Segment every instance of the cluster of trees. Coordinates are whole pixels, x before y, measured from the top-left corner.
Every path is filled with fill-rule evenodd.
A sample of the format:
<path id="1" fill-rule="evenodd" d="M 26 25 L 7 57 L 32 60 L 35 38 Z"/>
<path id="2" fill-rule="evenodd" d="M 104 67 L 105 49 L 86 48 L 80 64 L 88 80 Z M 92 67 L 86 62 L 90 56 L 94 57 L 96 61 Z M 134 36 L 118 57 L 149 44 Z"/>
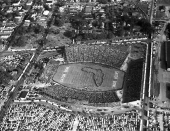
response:
<path id="1" fill-rule="evenodd" d="M 84 26 L 83 25 L 87 24 L 87 21 L 85 20 L 85 16 L 83 12 L 80 12 L 78 13 L 74 16 L 70 18 L 70 22 L 72 27 L 76 29 L 80 29 Z"/>
<path id="2" fill-rule="evenodd" d="M 54 25 L 58 27 L 59 27 L 63 26 L 64 22 L 64 18 L 55 17 L 54 20 Z"/>
<path id="3" fill-rule="evenodd" d="M 64 22 L 65 24 L 64 15 L 60 13 L 59 8 L 65 5 L 65 2 L 62 0 L 58 0 L 54 5 L 53 13 L 54 15 L 53 24 L 58 27 L 59 27 L 63 26 Z"/>
<path id="4" fill-rule="evenodd" d="M 69 37 L 67 38 L 73 39 L 76 35 L 74 31 L 67 30 L 64 32 L 64 36 Z"/>
<path id="5" fill-rule="evenodd" d="M 141 32 L 148 35 L 152 33 L 154 33 L 155 29 L 154 28 L 150 23 L 148 20 L 143 18 L 144 19 L 137 20 L 139 21 L 135 24 L 139 26 L 140 26 L 141 30 L 140 28 L 140 32 Z"/>
<path id="6" fill-rule="evenodd" d="M 8 73 L 5 69 L 4 71 L 1 67 L 0 70 L 0 85 L 9 85 L 7 84 L 11 81 L 10 80 L 14 79 L 13 78 L 10 73 Z"/>
<path id="7" fill-rule="evenodd" d="M 98 40 L 105 39 L 109 39 L 113 38 L 114 34 L 113 33 L 104 31 L 100 33 L 94 33 L 96 32 L 92 33 L 82 33 L 76 34 L 74 31 L 66 30 L 64 33 L 65 36 L 71 39 L 75 39 L 76 41 L 87 40 L 91 40 L 95 39 Z"/>
<path id="8" fill-rule="evenodd" d="M 52 34 L 56 34 L 56 35 L 60 33 L 60 31 L 57 27 L 56 29 L 55 26 L 51 26 L 49 29 L 49 32 L 47 33 Z"/>
<path id="9" fill-rule="evenodd" d="M 22 47 L 26 45 L 27 41 L 30 37 L 32 37 L 31 35 L 35 36 L 36 38 L 36 34 L 41 34 L 45 31 L 44 27 L 38 24 L 30 24 L 30 25 L 29 27 L 23 26 L 20 27 L 17 31 L 15 35 L 15 38 L 12 45 L 13 47 L 17 46 L 15 47 Z M 28 36 L 25 34 L 27 34 L 31 34 Z"/>
<path id="10" fill-rule="evenodd" d="M 101 31 L 102 29 L 101 34 L 78 34 L 76 37 L 68 31 L 66 32 L 66 36 L 77 38 L 77 36 L 79 40 L 80 38 L 85 39 L 100 39 L 113 38 L 113 36 L 118 36 L 120 37 L 134 34 L 134 29 L 136 32 L 140 32 L 147 35 L 154 32 L 154 28 L 153 27 L 149 22 L 149 21 L 144 18 L 141 18 L 141 15 L 133 10 L 135 10 L 135 8 L 130 7 L 126 6 L 122 8 L 113 5 L 109 6 L 106 6 L 102 8 L 105 10 L 105 17 L 102 17 L 102 14 L 99 12 L 92 13 L 91 15 L 93 18 L 93 20 L 89 21 L 85 19 L 86 15 L 82 12 L 81 12 L 75 15 L 74 17 L 70 18 L 70 22 L 73 28 L 80 31 L 85 28 L 83 27 L 86 26 L 88 31 L 89 25 L 89 23 L 93 23 L 92 24 L 91 30 L 96 29 L 100 29 Z M 110 2 L 106 0 L 105 2 Z M 101 1 L 104 2 L 103 0 Z M 134 12 L 136 13 L 135 15 Z M 104 24 L 104 28 L 103 26 Z"/>
<path id="11" fill-rule="evenodd" d="M 111 0 L 98 0 L 98 3 L 101 4 L 108 4 L 106 3 L 113 1 Z"/>
<path id="12" fill-rule="evenodd" d="M 15 47 L 24 47 L 26 44 L 26 36 L 22 35 L 24 36 L 17 36 L 14 40 L 14 42 L 12 46 Z"/>
<path id="13" fill-rule="evenodd" d="M 166 28 L 165 33 L 170 40 L 170 24 L 168 24 Z"/>

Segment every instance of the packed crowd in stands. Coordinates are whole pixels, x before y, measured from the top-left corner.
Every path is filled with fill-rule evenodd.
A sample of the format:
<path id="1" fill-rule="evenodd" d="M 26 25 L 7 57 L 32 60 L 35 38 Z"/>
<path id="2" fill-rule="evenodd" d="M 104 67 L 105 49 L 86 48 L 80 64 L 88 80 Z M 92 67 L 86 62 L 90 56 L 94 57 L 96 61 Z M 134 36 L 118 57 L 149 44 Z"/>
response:
<path id="1" fill-rule="evenodd" d="M 79 90 L 74 89 L 66 87 L 59 85 L 54 85 L 56 86 L 51 86 L 47 88 L 41 88 L 37 89 L 39 94 L 41 94 L 43 96 L 47 96 L 53 99 L 59 100 L 62 101 L 67 101 L 67 103 L 70 99 L 73 100 L 84 101 L 88 103 L 86 104 L 96 104 L 96 105 L 101 103 L 102 104 L 115 102 L 120 102 L 120 100 L 114 90 L 108 91 L 98 92 L 94 92 Z"/>
<path id="2" fill-rule="evenodd" d="M 73 131 L 73 127 L 75 131 L 127 131 L 125 130 L 132 131 L 137 131 L 139 128 L 139 124 L 140 118 L 137 111 L 130 111 L 122 114 L 114 115 L 110 115 L 102 117 L 96 116 L 86 116 L 78 113 L 68 112 L 65 111 L 60 109 L 50 107 L 50 106 L 35 103 L 31 103 L 25 104 L 27 103 L 23 104 L 15 104 L 11 105 L 4 118 L 2 123 L 0 125 L 0 130 L 4 131 L 9 130 L 15 130 L 24 131 L 28 130 L 41 131 Z"/>
<path id="3" fill-rule="evenodd" d="M 138 100 L 140 99 L 140 95 L 142 80 L 143 64 L 143 59 L 139 59 L 137 60 L 131 61 L 129 65 L 128 71 L 127 71 L 124 85 L 123 100 L 123 102 L 128 102 Z"/>
<path id="4" fill-rule="evenodd" d="M 90 45 L 82 44 L 80 45 L 76 45 L 68 47 L 66 47 L 66 51 L 67 61 L 70 62 L 89 62 L 100 63 L 105 65 L 109 65 L 110 66 L 119 68 L 122 65 L 128 54 L 128 45 L 117 45 L 119 44 L 111 45 Z"/>

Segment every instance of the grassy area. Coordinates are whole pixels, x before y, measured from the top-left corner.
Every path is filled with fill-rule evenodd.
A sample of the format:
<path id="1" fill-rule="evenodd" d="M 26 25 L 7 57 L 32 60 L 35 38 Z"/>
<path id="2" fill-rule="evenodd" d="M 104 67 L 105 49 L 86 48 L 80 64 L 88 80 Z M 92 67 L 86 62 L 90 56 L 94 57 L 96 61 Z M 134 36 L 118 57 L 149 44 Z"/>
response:
<path id="1" fill-rule="evenodd" d="M 70 45 L 71 41 L 70 39 L 66 37 L 61 33 L 57 34 L 58 35 L 54 34 L 49 34 L 47 37 L 47 42 L 45 47 L 53 47 L 57 46 Z"/>
<path id="2" fill-rule="evenodd" d="M 51 52 L 42 52 L 38 58 L 38 60 L 42 59 L 48 57 L 46 58 L 57 56 L 55 55 L 60 55 L 57 51 L 53 51 Z"/>
<path id="3" fill-rule="evenodd" d="M 148 14 L 148 4 L 143 2 L 139 2 L 138 1 L 137 6 L 142 9 L 145 13 L 146 14 Z"/>
<path id="4" fill-rule="evenodd" d="M 72 41 L 68 38 L 63 35 L 63 34 L 65 31 L 66 30 L 70 30 L 71 28 L 69 23 L 65 23 L 62 27 L 51 26 L 49 34 L 47 36 L 47 40 L 46 47 L 52 47 L 57 46 L 70 45 L 70 44 Z"/>
<path id="5" fill-rule="evenodd" d="M 119 69 L 112 68 L 108 68 L 103 65 L 101 67 L 99 64 L 85 63 L 77 63 L 75 64 L 71 64 L 63 65 L 59 66 L 57 71 L 53 78 L 53 80 L 65 86 L 78 89 L 82 89 L 86 88 L 86 90 L 91 91 L 99 91 L 114 90 L 118 90 L 122 88 L 123 81 L 124 77 L 124 73 L 123 72 L 118 70 Z"/>
<path id="6" fill-rule="evenodd" d="M 39 79 L 41 82 L 46 82 L 47 83 L 51 81 L 53 76 L 57 69 L 59 64 L 58 62 L 50 60 L 52 61 L 48 62 L 47 66 L 45 67 L 44 71 Z"/>

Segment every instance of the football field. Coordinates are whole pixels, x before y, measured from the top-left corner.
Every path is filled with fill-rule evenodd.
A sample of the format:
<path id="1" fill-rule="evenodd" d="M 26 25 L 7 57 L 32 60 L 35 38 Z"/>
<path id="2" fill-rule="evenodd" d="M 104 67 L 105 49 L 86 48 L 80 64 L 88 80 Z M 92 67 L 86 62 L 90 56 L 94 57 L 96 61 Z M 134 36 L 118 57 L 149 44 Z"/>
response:
<path id="1" fill-rule="evenodd" d="M 76 64 L 72 64 L 60 65 L 57 70 L 57 71 L 53 77 L 53 81 L 54 81 L 60 84 L 71 88 L 75 88 L 80 90 L 95 91 L 117 90 L 120 90 L 122 87 L 124 76 L 124 72 L 114 68 L 110 67 L 109 68 L 105 66 L 99 64 L 87 63 L 74 63 Z"/>

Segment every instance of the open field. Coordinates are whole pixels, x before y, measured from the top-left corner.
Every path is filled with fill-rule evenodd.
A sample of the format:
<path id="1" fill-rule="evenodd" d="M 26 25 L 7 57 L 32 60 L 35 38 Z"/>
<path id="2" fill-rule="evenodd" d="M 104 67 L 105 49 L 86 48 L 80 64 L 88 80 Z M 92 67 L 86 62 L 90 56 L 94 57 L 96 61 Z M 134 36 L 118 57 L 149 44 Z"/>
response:
<path id="1" fill-rule="evenodd" d="M 45 46 L 46 47 L 52 47 L 57 46 L 70 45 L 72 41 L 68 38 L 63 35 L 63 34 L 65 31 L 66 30 L 71 28 L 70 25 L 71 24 L 65 23 L 64 26 L 60 27 L 53 26 L 50 28 L 51 32 L 47 35 L 47 42 Z"/>
<path id="2" fill-rule="evenodd" d="M 86 63 L 76 63 L 78 64 L 73 64 L 61 65 L 59 66 L 56 73 L 53 78 L 54 81 L 65 86 L 73 88 L 89 90 L 90 91 L 100 91 L 113 90 L 118 90 L 122 88 L 123 81 L 124 77 L 124 72 L 114 68 L 108 68 L 104 66 L 98 65 L 100 64 Z"/>
<path id="3" fill-rule="evenodd" d="M 71 42 L 71 40 L 63 35 L 64 34 L 59 33 L 61 34 L 48 34 L 47 37 L 47 45 L 46 43 L 45 47 L 53 47 L 58 46 L 69 45 Z"/>
<path id="4" fill-rule="evenodd" d="M 42 52 L 38 58 L 38 60 L 45 58 L 55 57 L 56 56 L 61 55 L 56 51 L 51 51 L 49 52 Z"/>

